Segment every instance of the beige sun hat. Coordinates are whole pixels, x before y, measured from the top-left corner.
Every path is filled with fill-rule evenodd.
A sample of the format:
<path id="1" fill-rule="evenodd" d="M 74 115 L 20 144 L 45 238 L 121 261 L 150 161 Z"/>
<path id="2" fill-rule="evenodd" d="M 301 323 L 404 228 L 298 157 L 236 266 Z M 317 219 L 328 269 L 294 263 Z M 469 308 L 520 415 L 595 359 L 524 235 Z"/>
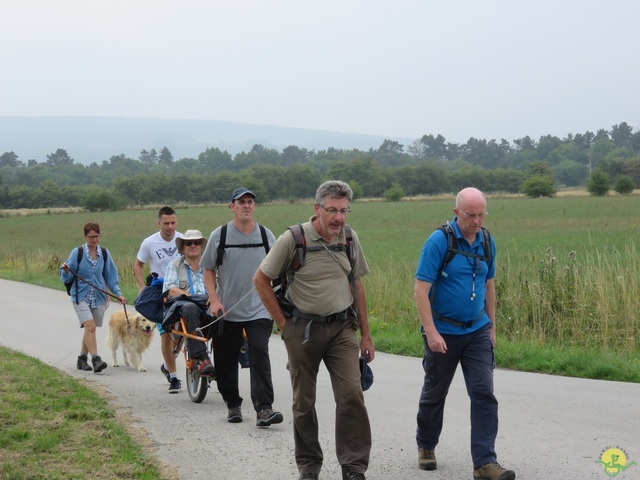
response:
<path id="1" fill-rule="evenodd" d="M 182 252 L 183 241 L 196 240 L 202 240 L 203 251 L 206 246 L 207 240 L 202 234 L 199 230 L 193 230 L 188 230 L 184 233 L 182 237 L 176 238 L 175 242 L 179 252 Z"/>

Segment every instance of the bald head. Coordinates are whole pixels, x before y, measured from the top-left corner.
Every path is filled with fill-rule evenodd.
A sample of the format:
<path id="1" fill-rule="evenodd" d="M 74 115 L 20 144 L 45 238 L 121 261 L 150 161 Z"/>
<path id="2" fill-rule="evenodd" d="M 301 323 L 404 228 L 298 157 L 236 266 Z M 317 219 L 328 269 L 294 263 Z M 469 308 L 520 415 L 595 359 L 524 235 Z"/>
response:
<path id="1" fill-rule="evenodd" d="M 487 214 L 486 207 L 486 199 L 483 193 L 479 190 L 475 188 L 465 188 L 459 192 L 456 198 L 456 206 L 453 213 L 457 216 L 456 222 L 463 235 L 471 244 L 482 226 L 483 221 Z"/>
<path id="2" fill-rule="evenodd" d="M 478 206 L 480 208 L 484 209 L 486 206 L 486 199 L 484 195 L 481 191 L 476 188 L 469 187 L 462 190 L 457 194 L 456 199 L 456 209 L 464 210 L 466 208 L 474 207 Z"/>

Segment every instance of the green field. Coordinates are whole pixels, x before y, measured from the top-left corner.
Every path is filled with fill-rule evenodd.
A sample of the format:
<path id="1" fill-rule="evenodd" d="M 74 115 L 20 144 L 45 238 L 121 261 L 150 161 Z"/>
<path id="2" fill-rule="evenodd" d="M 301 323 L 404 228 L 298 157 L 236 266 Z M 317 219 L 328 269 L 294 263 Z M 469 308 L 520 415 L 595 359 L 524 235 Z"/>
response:
<path id="1" fill-rule="evenodd" d="M 636 196 L 618 196 L 604 197 L 570 196 L 540 199 L 512 198 L 489 198 L 486 226 L 495 238 L 498 248 L 496 285 L 498 293 L 497 323 L 499 340 L 496 356 L 499 366 L 570 375 L 640 382 L 640 299 L 640 261 L 638 243 L 640 236 L 640 211 Z M 422 348 L 412 290 L 415 267 L 423 243 L 434 228 L 452 216 L 453 197 L 394 202 L 355 202 L 348 220 L 361 238 L 372 272 L 365 278 L 373 337 L 379 350 L 399 354 L 420 356 Z M 72 248 L 83 243 L 82 228 L 87 221 L 97 221 L 102 227 L 101 243 L 109 249 L 119 269 L 123 291 L 131 304 L 137 292 L 132 266 L 141 240 L 157 230 L 156 209 L 117 212 L 48 214 L 25 216 L 6 215 L 0 218 L 0 276 L 63 289 L 57 278 L 57 268 L 67 257 Z M 289 225 L 307 220 L 313 212 L 311 203 L 258 205 L 256 219 L 270 228 L 278 236 Z M 226 205 L 202 207 L 177 207 L 179 230 L 197 228 L 207 235 L 217 226 L 232 217 Z"/>

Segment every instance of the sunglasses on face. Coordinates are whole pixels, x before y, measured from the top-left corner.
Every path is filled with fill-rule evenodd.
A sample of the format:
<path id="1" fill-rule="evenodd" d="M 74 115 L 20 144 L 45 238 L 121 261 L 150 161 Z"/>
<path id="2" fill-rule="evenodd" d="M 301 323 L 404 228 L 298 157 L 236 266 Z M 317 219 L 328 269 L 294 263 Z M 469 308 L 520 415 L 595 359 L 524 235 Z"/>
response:
<path id="1" fill-rule="evenodd" d="M 189 247 L 193 245 L 199 246 L 202 245 L 202 240 L 186 240 L 188 241 L 183 241 L 183 246 Z"/>

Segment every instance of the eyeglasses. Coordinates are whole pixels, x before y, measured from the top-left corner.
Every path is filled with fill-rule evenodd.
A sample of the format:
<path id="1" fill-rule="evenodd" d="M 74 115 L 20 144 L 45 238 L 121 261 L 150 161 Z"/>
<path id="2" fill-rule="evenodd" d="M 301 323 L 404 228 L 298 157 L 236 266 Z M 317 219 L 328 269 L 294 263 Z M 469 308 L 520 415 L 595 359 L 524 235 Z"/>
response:
<path id="1" fill-rule="evenodd" d="M 486 211 L 481 213 L 475 214 L 470 214 L 465 212 L 461 210 L 459 210 L 466 218 L 473 219 L 484 219 L 488 214 L 488 212 Z"/>
<path id="2" fill-rule="evenodd" d="M 100 238 L 100 235 L 87 235 L 87 238 L 90 239 L 95 239 Z"/>
<path id="3" fill-rule="evenodd" d="M 341 209 L 330 208 L 328 209 L 323 206 L 323 205 L 319 204 L 320 207 L 324 210 L 332 217 L 336 216 L 339 213 L 344 216 L 348 213 L 351 212 L 350 207 L 345 208 Z"/>
<path id="4" fill-rule="evenodd" d="M 189 247 L 193 245 L 198 246 L 202 245 L 202 240 L 200 239 L 198 240 L 186 240 L 182 242 L 183 246 L 185 246 Z"/>

